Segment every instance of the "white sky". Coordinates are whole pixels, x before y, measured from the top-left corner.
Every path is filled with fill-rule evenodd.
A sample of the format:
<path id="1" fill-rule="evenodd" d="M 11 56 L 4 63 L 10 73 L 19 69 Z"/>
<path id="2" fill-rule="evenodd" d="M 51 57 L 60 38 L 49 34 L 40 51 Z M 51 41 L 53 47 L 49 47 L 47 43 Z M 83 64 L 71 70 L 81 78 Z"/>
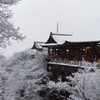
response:
<path id="1" fill-rule="evenodd" d="M 100 18 L 100 0 L 23 0 L 19 2 L 20 3 L 11 7 L 13 13 L 14 13 L 12 21 L 16 23 L 15 24 L 16 27 L 20 27 L 20 32 L 27 37 L 26 38 L 23 42 L 21 42 L 17 43 L 16 41 L 12 41 L 12 46 L 6 48 L 4 55 L 8 57 L 8 56 L 12 56 L 14 52 L 18 52 L 32 47 L 35 40 L 36 41 L 41 41 L 45 42 L 48 39 L 50 32 L 56 32 L 57 30 L 57 20 L 59 24 L 59 33 L 71 33 L 76 31 L 87 25 L 96 20 L 99 18 Z"/>

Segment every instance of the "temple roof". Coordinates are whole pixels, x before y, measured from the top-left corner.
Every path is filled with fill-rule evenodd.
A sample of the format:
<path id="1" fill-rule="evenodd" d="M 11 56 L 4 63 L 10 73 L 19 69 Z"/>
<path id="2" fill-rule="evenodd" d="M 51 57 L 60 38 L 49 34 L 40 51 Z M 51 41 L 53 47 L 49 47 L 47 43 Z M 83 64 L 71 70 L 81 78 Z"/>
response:
<path id="1" fill-rule="evenodd" d="M 66 43 L 90 43 L 95 42 L 100 43 L 100 19 L 99 19 L 95 21 L 85 27 L 78 31 L 73 33 L 74 34 L 70 33 L 72 34 L 68 34 L 54 33 L 50 32 L 50 34 L 49 38 L 45 44 L 44 43 L 45 46 L 62 45 Z"/>
<path id="2" fill-rule="evenodd" d="M 100 38 L 99 40 L 88 38 L 88 40 L 86 39 L 80 39 L 82 38 L 78 39 L 77 38 L 77 37 L 71 35 L 73 34 L 62 34 L 50 33 L 50 34 L 49 38 L 45 44 L 40 44 L 43 46 L 54 46 L 67 44 L 72 43 L 100 43 Z"/>
<path id="3" fill-rule="evenodd" d="M 61 44 L 65 43 L 65 42 L 68 38 L 69 36 L 69 38 L 73 35 L 71 34 L 63 34 L 59 33 L 61 34 L 55 33 L 50 32 L 50 34 L 49 38 L 45 44 L 51 44 L 49 43 L 53 44 L 51 43 L 57 44 Z"/>
<path id="4" fill-rule="evenodd" d="M 41 45 L 46 43 L 44 42 L 37 42 L 35 41 L 33 45 L 32 49 L 42 49 L 42 46 Z"/>

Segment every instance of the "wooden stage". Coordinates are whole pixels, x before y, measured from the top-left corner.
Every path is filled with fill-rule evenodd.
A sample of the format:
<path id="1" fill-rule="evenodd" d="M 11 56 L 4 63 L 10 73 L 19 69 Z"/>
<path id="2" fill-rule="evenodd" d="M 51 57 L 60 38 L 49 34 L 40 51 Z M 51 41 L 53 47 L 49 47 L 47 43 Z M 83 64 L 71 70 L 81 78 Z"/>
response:
<path id="1" fill-rule="evenodd" d="M 77 72 L 79 68 L 80 69 L 84 69 L 85 68 L 80 65 L 74 65 L 66 63 L 60 63 L 52 62 L 48 62 L 47 65 L 47 71 L 51 71 L 57 69 L 55 70 L 59 69 L 58 70 L 66 71 Z"/>

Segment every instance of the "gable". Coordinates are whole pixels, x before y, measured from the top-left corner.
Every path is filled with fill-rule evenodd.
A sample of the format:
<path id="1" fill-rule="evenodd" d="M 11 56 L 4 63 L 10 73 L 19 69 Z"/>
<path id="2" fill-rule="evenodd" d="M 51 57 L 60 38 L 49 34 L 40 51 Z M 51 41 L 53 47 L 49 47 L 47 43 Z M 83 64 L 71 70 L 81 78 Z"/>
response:
<path id="1" fill-rule="evenodd" d="M 49 43 L 57 43 L 53 38 L 51 34 L 50 35 L 50 36 L 46 43 L 46 44 Z"/>

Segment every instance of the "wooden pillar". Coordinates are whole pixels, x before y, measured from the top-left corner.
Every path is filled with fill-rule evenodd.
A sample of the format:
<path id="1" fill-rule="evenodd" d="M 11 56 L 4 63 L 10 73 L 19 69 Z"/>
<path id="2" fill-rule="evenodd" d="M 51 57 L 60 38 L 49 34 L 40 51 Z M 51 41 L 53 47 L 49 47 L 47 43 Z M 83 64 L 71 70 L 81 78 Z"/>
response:
<path id="1" fill-rule="evenodd" d="M 58 47 L 58 57 L 60 54 L 60 49 Z"/>
<path id="2" fill-rule="evenodd" d="M 57 52 L 55 47 L 55 49 L 55 57 Z"/>
<path id="3" fill-rule="evenodd" d="M 87 46 L 85 49 L 85 54 L 87 60 Z"/>
<path id="4" fill-rule="evenodd" d="M 50 55 L 50 47 L 48 47 L 48 55 Z"/>

